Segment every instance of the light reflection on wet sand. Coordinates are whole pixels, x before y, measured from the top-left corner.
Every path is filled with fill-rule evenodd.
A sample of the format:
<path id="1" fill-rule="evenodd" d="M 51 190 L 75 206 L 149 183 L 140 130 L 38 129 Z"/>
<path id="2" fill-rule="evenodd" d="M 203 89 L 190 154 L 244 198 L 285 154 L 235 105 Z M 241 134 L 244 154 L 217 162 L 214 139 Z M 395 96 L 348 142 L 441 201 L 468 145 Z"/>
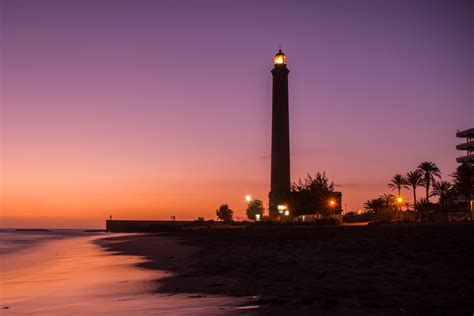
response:
<path id="1" fill-rule="evenodd" d="M 49 241 L 24 251 L 2 255 L 0 256 L 2 273 L 1 278 L 1 315 L 36 314 L 51 315 L 80 314 L 112 314 L 116 315 L 157 314 L 187 315 L 191 314 L 206 315 L 227 314 L 237 312 L 235 306 L 243 301 L 228 297 L 172 295 L 153 293 L 157 286 L 155 280 L 170 275 L 163 271 L 154 271 L 137 268 L 136 264 L 144 260 L 139 257 L 132 257 L 121 255 L 112 255 L 91 241 L 102 236 L 88 236 Z"/>

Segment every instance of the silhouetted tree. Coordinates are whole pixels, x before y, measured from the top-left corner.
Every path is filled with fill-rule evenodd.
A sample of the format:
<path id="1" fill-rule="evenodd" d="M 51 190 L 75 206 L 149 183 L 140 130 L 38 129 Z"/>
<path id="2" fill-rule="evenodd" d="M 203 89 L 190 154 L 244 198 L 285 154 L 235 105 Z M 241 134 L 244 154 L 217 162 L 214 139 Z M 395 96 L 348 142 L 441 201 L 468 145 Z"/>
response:
<path id="1" fill-rule="evenodd" d="M 436 181 L 433 185 L 433 189 L 431 193 L 431 195 L 436 196 L 438 196 L 439 200 L 439 204 L 444 208 L 447 204 L 452 194 L 453 187 L 452 186 L 448 181 L 440 180 L 441 181 Z"/>
<path id="2" fill-rule="evenodd" d="M 384 206 L 391 208 L 394 208 L 395 204 L 395 196 L 391 194 L 384 194 L 379 198 L 384 202 Z"/>
<path id="3" fill-rule="evenodd" d="M 418 211 L 421 215 L 421 219 L 423 220 L 427 220 L 429 219 L 428 217 L 429 211 L 431 211 L 436 210 L 436 206 L 427 199 L 425 198 L 420 198 L 417 203 Z"/>
<path id="4" fill-rule="evenodd" d="M 423 174 L 424 180 L 423 186 L 426 188 L 426 199 L 429 204 L 429 193 L 431 184 L 435 182 L 436 178 L 440 178 L 441 174 L 440 170 L 435 163 L 426 161 L 424 161 L 418 165 L 417 170 Z"/>
<path id="5" fill-rule="evenodd" d="M 317 172 L 314 178 L 309 174 L 303 180 L 299 179 L 297 183 L 292 183 L 292 191 L 298 191 L 296 192 L 305 191 L 309 191 L 314 190 L 312 191 L 334 192 L 334 182 L 330 182 L 324 171 L 323 173 Z"/>
<path id="6" fill-rule="evenodd" d="M 364 208 L 368 211 L 374 214 L 374 218 L 381 221 L 387 222 L 393 220 L 396 214 L 396 210 L 395 199 L 394 195 L 390 194 L 383 194 L 378 198 L 369 200 L 364 203 Z"/>
<path id="7" fill-rule="evenodd" d="M 263 203 L 261 200 L 255 199 L 250 202 L 246 210 L 247 217 L 252 220 L 256 220 L 256 215 L 259 214 L 261 219 L 263 216 L 264 208 Z"/>
<path id="8" fill-rule="evenodd" d="M 464 196 L 466 205 L 468 210 L 472 211 L 470 203 L 470 197 L 473 191 L 474 179 L 474 167 L 468 164 L 464 163 L 457 167 L 456 171 L 451 175 L 454 179 L 454 187 L 456 192 Z"/>
<path id="9" fill-rule="evenodd" d="M 216 215 L 218 219 L 224 222 L 232 222 L 233 218 L 233 212 L 229 207 L 227 204 L 222 204 L 216 211 Z"/>
<path id="10" fill-rule="evenodd" d="M 313 177 L 308 174 L 303 180 L 299 179 L 297 183 L 295 181 L 291 187 L 291 209 L 294 210 L 294 215 L 309 214 L 313 214 L 317 212 L 325 213 L 329 214 L 332 210 L 336 211 L 340 210 L 340 196 L 335 191 L 334 183 L 329 181 L 329 180 L 325 173 L 318 173 Z M 331 209 L 329 202 L 332 199 L 337 200 L 338 204 Z"/>
<path id="11" fill-rule="evenodd" d="M 416 188 L 424 185 L 424 181 L 423 174 L 418 170 L 414 170 L 416 171 L 412 171 L 408 172 L 406 176 L 407 184 L 412 188 L 413 192 L 414 210 L 418 209 L 417 208 L 416 189 Z"/>
<path id="12" fill-rule="evenodd" d="M 364 203 L 364 209 L 373 214 L 374 214 L 374 219 L 384 222 L 388 222 L 395 219 L 397 207 L 395 201 L 395 196 L 391 194 L 384 194 L 377 198 L 369 200 Z"/>
<path id="13" fill-rule="evenodd" d="M 385 204 L 384 200 L 381 198 L 376 198 L 378 199 L 373 199 L 367 200 L 364 204 L 364 209 L 373 213 L 376 214 L 378 213 L 384 208 Z"/>
<path id="14" fill-rule="evenodd" d="M 402 188 L 408 188 L 407 181 L 402 175 L 398 174 L 395 174 L 388 184 L 388 188 L 389 187 L 393 190 L 397 189 L 398 193 L 398 196 L 401 196 L 401 192 Z"/>
<path id="15" fill-rule="evenodd" d="M 352 223 L 355 222 L 369 222 L 373 220 L 374 219 L 374 215 L 373 212 L 369 211 L 360 213 L 353 212 L 349 212 L 343 215 L 343 221 L 346 222 Z"/>
<path id="16" fill-rule="evenodd" d="M 409 211 L 410 205 L 410 203 L 409 202 L 405 202 L 406 211 Z"/>

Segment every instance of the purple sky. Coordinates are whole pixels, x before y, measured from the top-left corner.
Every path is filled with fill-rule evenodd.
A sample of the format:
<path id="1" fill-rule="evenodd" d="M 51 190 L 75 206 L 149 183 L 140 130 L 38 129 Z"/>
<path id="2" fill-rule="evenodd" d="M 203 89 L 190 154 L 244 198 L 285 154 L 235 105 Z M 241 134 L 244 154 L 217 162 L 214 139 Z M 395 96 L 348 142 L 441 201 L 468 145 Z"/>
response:
<path id="1" fill-rule="evenodd" d="M 2 192 L 3 226 L 49 225 L 68 226 L 72 217 L 79 226 L 100 226 L 104 217 L 111 213 L 120 218 L 181 218 L 212 217 L 218 204 L 227 201 L 240 217 L 245 207 L 244 195 L 248 193 L 267 202 L 269 188 L 271 112 L 271 60 L 281 44 L 290 70 L 290 112 L 292 175 L 294 180 L 309 172 L 324 171 L 338 184 L 349 209 L 360 209 L 364 201 L 390 191 L 385 186 L 392 174 L 408 172 L 424 159 L 436 162 L 446 178 L 456 168 L 456 130 L 474 126 L 473 36 L 474 5 L 471 1 L 204 1 L 88 0 L 1 0 Z"/>

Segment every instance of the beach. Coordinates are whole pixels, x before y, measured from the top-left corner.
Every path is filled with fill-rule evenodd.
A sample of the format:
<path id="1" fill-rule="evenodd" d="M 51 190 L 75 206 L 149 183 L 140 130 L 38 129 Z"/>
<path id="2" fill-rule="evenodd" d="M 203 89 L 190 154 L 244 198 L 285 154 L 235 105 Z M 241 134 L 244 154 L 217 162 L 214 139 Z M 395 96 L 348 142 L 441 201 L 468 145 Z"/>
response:
<path id="1" fill-rule="evenodd" d="M 196 229 L 155 234 L 114 237 L 97 240 L 97 243 L 116 253 L 141 256 L 150 260 L 139 264 L 143 268 L 171 271 L 170 277 L 160 278 L 156 293 L 194 293 L 201 296 L 218 295 L 245 297 L 251 312 L 266 314 L 319 313 L 326 315 L 349 314 L 353 315 L 427 314 L 471 315 L 474 311 L 474 273 L 474 225 L 468 224 L 415 224 L 351 226 L 308 226 L 268 227 L 253 226 L 245 228 L 207 229 Z"/>
<path id="2" fill-rule="evenodd" d="M 224 315 L 238 313 L 240 307 L 248 299 L 219 295 L 210 295 L 204 296 L 193 293 L 158 293 L 159 281 L 170 276 L 172 272 L 161 269 L 143 269 L 139 266 L 147 263 L 148 259 L 142 256 L 118 254 L 107 251 L 96 243 L 107 234 L 92 234 L 77 230 L 23 232 L 11 230 L 0 231 L 0 315 L 191 315 Z M 114 234 L 115 238 L 134 238 L 139 241 L 141 236 L 135 235 Z"/>

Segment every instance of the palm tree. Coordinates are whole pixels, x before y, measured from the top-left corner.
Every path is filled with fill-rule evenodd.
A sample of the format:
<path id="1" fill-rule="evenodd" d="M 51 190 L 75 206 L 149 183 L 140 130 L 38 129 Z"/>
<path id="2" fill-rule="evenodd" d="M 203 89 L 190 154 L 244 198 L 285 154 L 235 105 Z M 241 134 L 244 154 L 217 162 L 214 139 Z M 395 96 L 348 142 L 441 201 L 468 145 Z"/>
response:
<path id="1" fill-rule="evenodd" d="M 435 181 L 433 185 L 433 189 L 431 194 L 439 197 L 439 203 L 441 206 L 445 206 L 449 196 L 452 189 L 452 184 L 447 181 L 442 180 L 440 181 Z"/>
<path id="2" fill-rule="evenodd" d="M 390 194 L 384 194 L 379 197 L 381 198 L 384 203 L 385 206 L 392 207 L 395 203 L 395 199 L 394 195 Z"/>
<path id="3" fill-rule="evenodd" d="M 422 172 L 417 169 L 417 170 L 412 171 L 408 172 L 406 176 L 407 184 L 412 188 L 413 192 L 413 198 L 414 196 L 413 202 L 414 206 L 414 210 L 416 210 L 417 206 L 416 192 L 416 188 L 424 185 L 424 178 Z"/>
<path id="4" fill-rule="evenodd" d="M 410 205 L 410 203 L 409 202 L 405 202 L 406 210 L 407 211 L 409 211 Z"/>
<path id="5" fill-rule="evenodd" d="M 428 219 L 428 214 L 431 209 L 432 209 L 432 205 L 427 199 L 422 197 L 417 202 L 417 210 L 420 214 L 421 216 L 421 220 L 426 219 Z"/>
<path id="6" fill-rule="evenodd" d="M 393 190 L 397 189 L 398 193 L 398 196 L 401 196 L 401 192 L 402 188 L 407 188 L 407 182 L 406 178 L 399 174 L 395 174 L 388 184 L 388 187 L 392 189 Z"/>
<path id="7" fill-rule="evenodd" d="M 472 194 L 473 189 L 474 173 L 474 167 L 468 164 L 464 163 L 457 167 L 456 171 L 451 175 L 454 179 L 454 187 L 456 191 L 464 196 L 467 207 L 467 209 L 472 211 L 470 203 L 470 197 Z"/>
<path id="8" fill-rule="evenodd" d="M 441 172 L 440 170 L 435 163 L 426 161 L 424 161 L 418 165 L 417 170 L 421 172 L 422 173 L 424 178 L 424 182 L 423 186 L 425 186 L 426 190 L 426 199 L 429 204 L 429 192 L 431 184 L 435 182 L 436 178 L 440 178 L 441 176 Z"/>
<path id="9" fill-rule="evenodd" d="M 383 199 L 379 198 L 375 199 L 367 200 L 364 204 L 364 209 L 365 209 L 374 213 L 375 214 L 376 214 L 383 208 L 385 203 Z"/>

